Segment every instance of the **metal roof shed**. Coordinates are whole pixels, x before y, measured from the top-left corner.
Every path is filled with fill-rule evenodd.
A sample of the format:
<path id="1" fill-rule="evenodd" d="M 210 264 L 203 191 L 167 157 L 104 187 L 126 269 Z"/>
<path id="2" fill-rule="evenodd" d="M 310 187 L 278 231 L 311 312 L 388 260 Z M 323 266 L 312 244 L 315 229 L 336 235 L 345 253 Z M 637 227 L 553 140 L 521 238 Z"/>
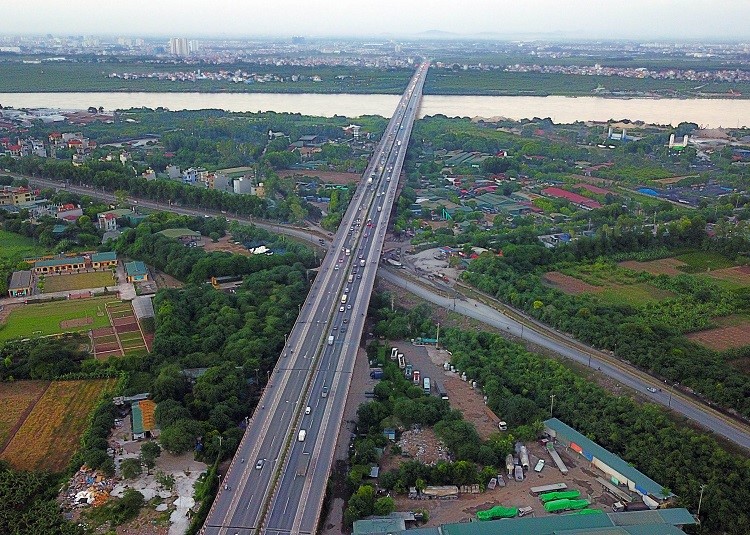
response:
<path id="1" fill-rule="evenodd" d="M 627 483 L 628 487 L 644 495 L 649 495 L 662 500 L 670 496 L 663 494 L 663 486 L 648 477 L 622 459 L 586 437 L 566 424 L 556 418 L 544 421 L 546 433 L 562 444 L 570 448 L 592 462 L 610 476 L 615 476 L 621 483 Z"/>

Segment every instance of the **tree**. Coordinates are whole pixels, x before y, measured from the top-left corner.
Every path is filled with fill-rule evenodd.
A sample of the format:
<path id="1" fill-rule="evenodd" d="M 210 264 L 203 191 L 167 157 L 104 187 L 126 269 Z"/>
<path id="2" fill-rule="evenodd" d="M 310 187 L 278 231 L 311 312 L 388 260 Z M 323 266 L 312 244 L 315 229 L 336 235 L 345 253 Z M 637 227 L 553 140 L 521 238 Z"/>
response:
<path id="1" fill-rule="evenodd" d="M 374 514 L 381 516 L 386 516 L 392 513 L 395 509 L 395 502 L 392 497 L 388 496 L 384 496 L 376 500 L 374 506 Z"/>
<path id="2" fill-rule="evenodd" d="M 134 479 L 142 474 L 142 469 L 141 460 L 133 458 L 129 458 L 124 460 L 120 463 L 120 467 L 121 473 L 123 478 L 128 479 Z"/>
<path id="3" fill-rule="evenodd" d="M 146 442 L 141 447 L 140 456 L 140 460 L 147 468 L 147 474 L 150 474 L 150 470 L 154 468 L 156 463 L 156 458 L 160 456 L 161 452 L 161 447 L 155 442 Z"/>

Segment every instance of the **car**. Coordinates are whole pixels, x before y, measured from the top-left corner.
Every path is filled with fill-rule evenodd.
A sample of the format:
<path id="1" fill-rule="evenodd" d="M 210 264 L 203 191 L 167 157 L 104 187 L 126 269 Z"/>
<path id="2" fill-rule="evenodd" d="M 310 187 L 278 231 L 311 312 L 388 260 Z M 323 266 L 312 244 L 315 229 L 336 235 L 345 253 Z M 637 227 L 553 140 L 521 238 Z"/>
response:
<path id="1" fill-rule="evenodd" d="M 334 267 L 334 270 L 339 270 L 339 266 L 337 263 Z"/>
<path id="2" fill-rule="evenodd" d="M 343 334 L 347 332 L 347 328 L 346 326 L 342 326 L 341 329 L 341 333 Z"/>
<path id="3" fill-rule="evenodd" d="M 340 305 L 339 312 L 344 312 L 345 308 L 343 305 L 341 307 Z"/>
<path id="4" fill-rule="evenodd" d="M 256 470 L 260 470 L 262 469 L 265 462 L 265 459 L 259 459 L 256 463 L 255 468 Z"/>
<path id="5" fill-rule="evenodd" d="M 358 273 L 356 278 L 358 279 L 361 279 L 361 275 L 359 274 Z"/>
<path id="6" fill-rule="evenodd" d="M 305 410 L 305 414 L 308 415 L 311 413 L 311 407 L 309 406 L 307 406 Z"/>
<path id="7" fill-rule="evenodd" d="M 325 398 L 328 396 L 329 390 L 328 386 L 326 386 L 324 385 L 321 392 L 321 397 Z"/>
<path id="8" fill-rule="evenodd" d="M 343 321 L 344 324 L 347 324 L 349 320 L 347 319 L 349 318 L 344 318 Z"/>
<path id="9" fill-rule="evenodd" d="M 346 306 L 347 310 L 351 310 L 352 309 L 352 305 L 351 304 L 347 304 Z"/>
<path id="10" fill-rule="evenodd" d="M 647 390 L 652 393 L 656 393 L 657 391 L 657 389 L 653 387 L 647 387 Z"/>

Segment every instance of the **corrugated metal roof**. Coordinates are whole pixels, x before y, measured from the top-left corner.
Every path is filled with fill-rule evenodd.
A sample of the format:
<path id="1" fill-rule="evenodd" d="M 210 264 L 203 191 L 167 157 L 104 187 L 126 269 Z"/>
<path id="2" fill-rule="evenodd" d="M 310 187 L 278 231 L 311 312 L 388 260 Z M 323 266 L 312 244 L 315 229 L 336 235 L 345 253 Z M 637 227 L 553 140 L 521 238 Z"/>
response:
<path id="1" fill-rule="evenodd" d="M 32 272 L 28 270 L 22 270 L 13 272 L 9 286 L 10 290 L 30 287 L 31 281 Z"/>
<path id="2" fill-rule="evenodd" d="M 140 261 L 133 261 L 125 264 L 125 269 L 128 276 L 142 275 L 147 273 L 147 269 L 144 263 Z"/>
<path id="3" fill-rule="evenodd" d="M 355 521 L 353 532 L 356 535 L 371 535 L 404 531 L 406 529 L 404 520 L 400 518 L 380 518 L 376 519 L 372 519 Z"/>
<path id="4" fill-rule="evenodd" d="M 41 260 L 34 263 L 34 267 L 50 267 L 62 265 L 79 264 L 84 264 L 85 262 L 84 257 L 71 257 L 67 258 L 56 259 L 46 260 Z"/>
<path id="5" fill-rule="evenodd" d="M 133 434 L 144 434 L 143 415 L 140 407 L 138 403 L 134 403 L 131 405 L 132 415 L 132 430 Z"/>
<path id="6" fill-rule="evenodd" d="M 694 525 L 696 521 L 686 508 L 669 508 L 663 509 L 644 511 L 631 511 L 611 515 L 614 525 L 625 526 L 661 523 L 675 525 Z"/>
<path id="7" fill-rule="evenodd" d="M 152 296 L 138 296 L 133 299 L 132 304 L 136 318 L 140 320 L 140 319 L 149 318 L 155 317 L 155 312 L 153 307 Z"/>
<path id="8" fill-rule="evenodd" d="M 114 261 L 117 260 L 117 253 L 113 251 L 109 251 L 105 252 L 92 253 L 91 258 L 92 262 Z"/>
<path id="9" fill-rule="evenodd" d="M 566 441 L 573 442 L 589 453 L 632 481 L 639 487 L 646 491 L 650 495 L 663 499 L 667 497 L 662 492 L 663 486 L 648 477 L 629 464 L 618 456 L 610 452 L 555 417 L 544 422 L 545 426 L 549 429 L 553 430 L 559 436 L 564 437 Z"/>

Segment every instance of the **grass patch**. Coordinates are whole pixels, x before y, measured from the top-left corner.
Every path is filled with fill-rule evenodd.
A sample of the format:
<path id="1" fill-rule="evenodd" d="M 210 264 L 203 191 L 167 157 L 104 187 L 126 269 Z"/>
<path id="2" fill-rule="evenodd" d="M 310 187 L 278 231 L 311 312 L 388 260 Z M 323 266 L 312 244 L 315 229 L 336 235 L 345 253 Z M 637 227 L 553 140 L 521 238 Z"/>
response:
<path id="1" fill-rule="evenodd" d="M 710 270 L 723 269 L 731 267 L 736 264 L 724 256 L 715 253 L 702 251 L 695 251 L 687 253 L 675 257 L 684 263 L 688 266 L 682 266 L 678 269 L 687 273 L 698 273 Z"/>
<path id="2" fill-rule="evenodd" d="M 2 248 L 0 248 L 0 258 L 17 258 L 21 260 L 26 257 L 28 257 L 47 254 L 47 250 L 32 239 L 12 232 L 0 230 L 0 243 L 2 243 Z"/>
<path id="3" fill-rule="evenodd" d="M 597 293 L 597 296 L 604 301 L 611 304 L 625 304 L 636 307 L 669 298 L 674 297 L 673 293 L 667 290 L 660 289 L 646 283 L 638 283 L 624 286 L 609 286 L 604 290 Z"/>
<path id="4" fill-rule="evenodd" d="M 124 343 L 129 341 L 136 340 L 142 340 L 141 336 L 140 331 L 132 331 L 134 332 L 123 333 L 119 335 L 120 341 Z"/>
<path id="5" fill-rule="evenodd" d="M 44 277 L 44 288 L 43 293 L 47 293 L 80 290 L 94 288 L 98 288 L 117 285 L 117 282 L 113 277 L 111 272 L 97 272 L 50 276 Z"/>
<path id="6" fill-rule="evenodd" d="M 105 312 L 105 304 L 113 297 L 98 297 L 100 298 L 59 301 L 40 304 L 28 304 L 11 312 L 4 325 L 0 326 L 0 341 L 21 337 L 45 336 L 67 332 L 79 332 L 97 328 L 110 326 L 108 317 Z M 60 326 L 61 321 L 76 319 L 86 317 L 92 318 L 93 323 L 81 327 L 65 329 Z"/>
<path id="7" fill-rule="evenodd" d="M 138 348 L 130 350 L 125 350 L 125 356 L 131 356 L 135 357 L 146 356 L 149 354 L 147 349 L 144 347 L 140 348 Z"/>

